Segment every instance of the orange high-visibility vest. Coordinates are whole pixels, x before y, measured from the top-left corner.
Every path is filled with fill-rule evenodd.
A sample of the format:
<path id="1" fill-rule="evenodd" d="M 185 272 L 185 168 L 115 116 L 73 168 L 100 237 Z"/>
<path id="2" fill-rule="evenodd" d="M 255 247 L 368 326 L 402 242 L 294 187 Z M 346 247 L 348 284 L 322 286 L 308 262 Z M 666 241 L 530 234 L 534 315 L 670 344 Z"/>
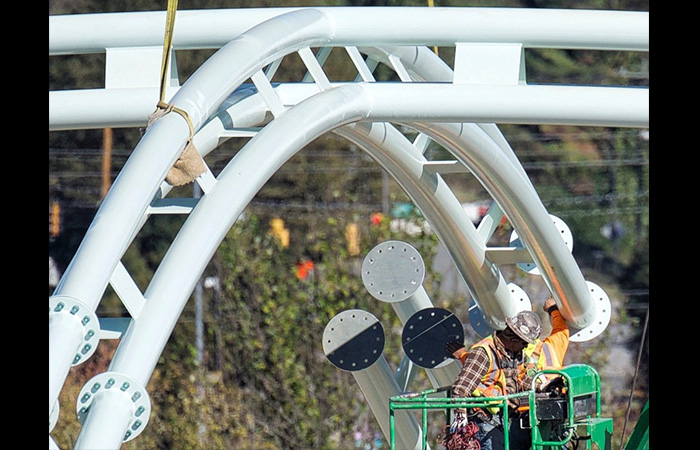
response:
<path id="1" fill-rule="evenodd" d="M 521 378 L 528 374 L 532 376 L 538 371 L 545 369 L 559 369 L 563 367 L 563 359 L 568 349 L 569 339 L 569 331 L 565 321 L 558 310 L 555 309 L 551 314 L 553 327 L 550 335 L 543 340 L 538 339 L 534 344 L 530 344 L 524 349 L 525 361 L 519 374 Z"/>
<path id="2" fill-rule="evenodd" d="M 480 347 L 486 350 L 489 360 L 489 367 L 486 374 L 482 378 L 479 384 L 475 389 L 472 396 L 487 396 L 489 397 L 504 396 L 506 392 L 506 382 L 505 373 L 498 365 L 498 358 L 495 357 L 496 349 L 492 334 L 473 345 L 472 349 Z"/>

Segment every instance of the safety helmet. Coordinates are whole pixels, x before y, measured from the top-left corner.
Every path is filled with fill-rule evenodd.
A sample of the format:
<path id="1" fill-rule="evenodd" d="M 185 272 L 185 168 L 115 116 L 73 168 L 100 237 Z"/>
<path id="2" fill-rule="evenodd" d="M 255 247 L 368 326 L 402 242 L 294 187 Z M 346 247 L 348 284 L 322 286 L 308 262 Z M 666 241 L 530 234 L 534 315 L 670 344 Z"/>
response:
<path id="1" fill-rule="evenodd" d="M 505 318 L 505 321 L 508 327 L 517 335 L 525 341 L 529 343 L 535 343 L 539 337 L 542 330 L 541 320 L 537 314 L 529 310 L 519 311 L 515 316 Z"/>

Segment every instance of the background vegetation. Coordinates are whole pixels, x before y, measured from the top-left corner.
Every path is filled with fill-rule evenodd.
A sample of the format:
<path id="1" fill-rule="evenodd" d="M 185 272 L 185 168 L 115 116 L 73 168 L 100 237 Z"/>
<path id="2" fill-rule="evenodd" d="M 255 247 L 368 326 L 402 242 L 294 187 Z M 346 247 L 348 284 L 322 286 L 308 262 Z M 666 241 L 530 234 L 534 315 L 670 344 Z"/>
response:
<path id="1" fill-rule="evenodd" d="M 370 159 L 351 144 L 325 135 L 300 152 L 262 189 L 231 230 L 203 275 L 200 294 L 204 305 L 202 346 L 197 346 L 194 302 L 185 309 L 148 386 L 153 409 L 147 429 L 124 449 L 339 449 L 388 447 L 351 374 L 340 371 L 325 359 L 320 340 L 327 321 L 346 308 L 370 310 L 381 321 L 387 337 L 385 356 L 394 369 L 401 362 L 401 325 L 389 305 L 374 300 L 365 290 L 358 272 L 364 254 L 388 238 L 408 241 L 420 251 L 429 270 L 424 284 L 435 305 L 454 311 L 470 331 L 465 295 L 445 288 L 444 273 L 433 269 L 440 247 L 433 233 L 410 234 L 392 227 L 392 219 L 400 217 L 423 223 L 419 211 L 399 212 L 410 200 Z M 640 343 L 649 302 L 649 130 L 539 126 L 502 126 L 504 132 L 551 213 L 565 220 L 575 237 L 574 254 L 587 279 L 601 285 L 614 303 L 613 324 L 601 337 L 589 343 L 573 344 L 567 362 L 588 362 L 601 371 L 604 385 L 604 415 L 615 419 L 614 449 L 619 447 L 623 427 L 629 436 L 637 414 L 648 398 L 648 338 Z M 49 254 L 61 271 L 68 265 L 101 201 L 104 129 L 49 133 Z M 528 82 L 648 86 L 648 54 L 543 50 L 527 52 Z M 144 290 L 183 221 L 181 217 L 151 217 L 122 260 Z M 72 369 L 60 398 L 61 417 L 52 435 L 62 449 L 70 449 L 81 428 L 73 413 L 77 393 L 92 376 L 106 370 L 118 341 L 101 341 L 95 356 Z M 49 57 L 49 90 L 102 87 L 105 79 L 103 55 Z M 479 6 L 648 10 L 648 1 L 437 1 L 434 6 Z M 180 1 L 179 9 L 330 5 L 425 6 L 422 1 Z M 168 2 L 57 0 L 49 2 L 49 14 L 165 9 Z M 138 129 L 111 129 L 111 177 L 112 181 L 140 138 Z M 480 184 L 469 177 L 452 175 L 445 177 L 459 198 L 466 203 L 490 200 Z M 504 267 L 504 276 L 525 289 L 538 309 L 547 292 L 541 281 L 512 267 Z M 245 139 L 232 139 L 206 159 L 216 174 L 245 143 Z M 177 52 L 182 84 L 211 53 L 211 51 Z M 108 289 L 97 312 L 99 316 L 128 317 L 118 298 Z M 279 78 L 298 80 L 304 72 L 300 62 L 290 58 L 280 67 Z M 643 354 L 631 401 L 630 424 L 624 423 L 639 349 Z M 504 222 L 489 244 L 507 245 L 511 229 Z M 347 242 L 346 229 L 351 223 L 359 228 L 359 253 Z M 288 244 L 271 228 L 271 220 L 281 218 L 289 238 Z M 348 68 L 331 60 L 325 68 L 342 79 Z M 60 231 L 52 231 L 52 205 L 60 206 Z M 432 158 L 445 157 L 445 150 L 433 144 L 427 154 Z M 615 348 L 622 350 L 624 367 L 614 365 Z M 450 64 L 450 49 L 440 49 L 440 55 Z M 415 388 L 427 387 L 426 380 L 418 378 Z M 190 184 L 179 193 L 192 196 Z M 377 77 L 392 78 L 387 69 Z"/>

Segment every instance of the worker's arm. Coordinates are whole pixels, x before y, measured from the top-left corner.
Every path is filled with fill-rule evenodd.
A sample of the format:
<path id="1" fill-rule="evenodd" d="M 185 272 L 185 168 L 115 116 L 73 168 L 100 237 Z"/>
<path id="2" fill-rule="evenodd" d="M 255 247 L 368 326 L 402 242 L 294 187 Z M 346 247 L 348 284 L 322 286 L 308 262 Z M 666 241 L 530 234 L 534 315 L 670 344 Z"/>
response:
<path id="1" fill-rule="evenodd" d="M 453 340 L 449 340 L 446 345 L 446 351 L 454 358 L 460 360 L 463 366 L 467 353 L 467 351 L 463 343 Z"/>
<path id="2" fill-rule="evenodd" d="M 549 313 L 552 324 L 552 331 L 548 337 L 544 339 L 544 344 L 549 347 L 549 350 L 555 354 L 558 360 L 559 365 L 563 365 L 565 355 L 568 349 L 569 341 L 569 329 L 563 317 L 557 307 L 553 307 Z"/>
<path id="3" fill-rule="evenodd" d="M 489 360 L 487 352 L 482 347 L 477 347 L 465 353 L 463 361 L 463 366 L 458 376 L 452 386 L 452 397 L 470 397 L 475 389 L 479 384 L 482 378 L 486 373 L 489 367 Z M 456 409 L 456 413 L 466 413 L 466 409 L 460 408 Z"/>

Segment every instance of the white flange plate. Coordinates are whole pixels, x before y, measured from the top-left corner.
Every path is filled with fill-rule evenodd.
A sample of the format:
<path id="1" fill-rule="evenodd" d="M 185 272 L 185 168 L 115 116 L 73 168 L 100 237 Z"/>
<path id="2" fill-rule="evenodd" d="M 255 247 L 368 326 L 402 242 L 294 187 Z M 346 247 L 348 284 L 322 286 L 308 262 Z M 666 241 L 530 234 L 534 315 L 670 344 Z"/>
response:
<path id="1" fill-rule="evenodd" d="M 472 298 L 469 308 L 469 318 L 470 324 L 474 331 L 482 338 L 484 338 L 492 333 L 493 333 L 494 329 L 490 327 L 487 319 L 484 314 Z"/>
<path id="2" fill-rule="evenodd" d="M 146 391 L 131 377 L 115 372 L 105 372 L 97 375 L 87 382 L 81 390 L 78 396 L 76 407 L 76 412 L 79 420 L 82 424 L 89 413 L 89 409 L 95 397 L 108 390 L 121 393 L 127 397 L 133 404 L 133 412 L 123 442 L 130 441 L 140 434 L 145 428 L 150 416 L 151 406 L 150 399 Z"/>
<path id="3" fill-rule="evenodd" d="M 508 287 L 510 291 L 510 296 L 515 306 L 516 313 L 525 310 L 532 310 L 532 306 L 529 297 L 525 291 L 519 286 L 513 283 L 508 283 Z"/>
<path id="4" fill-rule="evenodd" d="M 573 237 L 571 232 L 566 223 L 554 215 L 549 215 L 568 249 L 570 253 L 573 249 Z M 534 262 L 526 262 L 524 263 L 517 263 L 517 266 L 522 270 L 532 275 L 542 275 Z M 516 231 L 514 230 L 511 234 L 509 245 L 510 247 L 525 248 Z"/>
<path id="5" fill-rule="evenodd" d="M 54 296 L 49 298 L 49 315 L 54 314 L 70 314 L 79 319 L 85 331 L 83 340 L 76 350 L 76 354 L 71 366 L 76 366 L 87 360 L 95 351 L 99 342 L 100 330 L 99 320 L 93 311 L 77 299 L 66 296 Z"/>
<path id="6" fill-rule="evenodd" d="M 570 336 L 570 341 L 577 342 L 583 342 L 588 341 L 600 335 L 607 327 L 611 319 L 612 309 L 609 298 L 602 288 L 589 281 L 586 281 L 590 291 L 591 299 L 595 309 L 596 315 L 592 324 L 585 328 L 578 331 Z"/>
<path id="7" fill-rule="evenodd" d="M 372 296 L 379 300 L 391 303 L 405 300 L 415 293 L 417 289 L 421 287 L 425 273 L 425 267 L 422 257 L 414 247 L 402 241 L 387 241 L 374 247 L 366 256 L 362 265 L 362 279 L 365 287 Z"/>

